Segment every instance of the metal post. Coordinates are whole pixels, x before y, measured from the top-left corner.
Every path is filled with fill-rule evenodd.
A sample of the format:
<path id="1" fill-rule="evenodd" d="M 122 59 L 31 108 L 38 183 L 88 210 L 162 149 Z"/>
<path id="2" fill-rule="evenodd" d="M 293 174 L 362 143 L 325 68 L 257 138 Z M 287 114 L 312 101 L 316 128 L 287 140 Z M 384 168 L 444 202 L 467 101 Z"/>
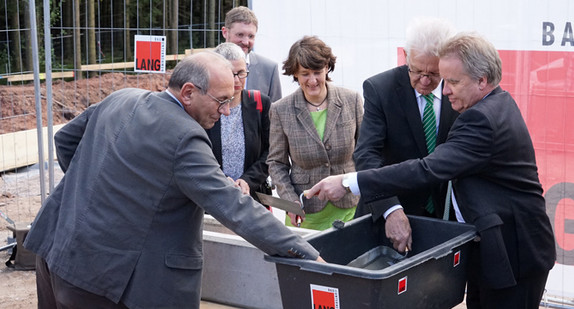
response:
<path id="1" fill-rule="evenodd" d="M 40 180 L 41 202 L 44 202 L 46 194 L 44 178 L 45 180 L 44 170 L 43 137 L 43 133 L 41 99 L 39 71 L 39 63 L 38 50 L 37 33 L 35 1 L 31 0 L 29 2 L 29 8 L 31 37 L 33 61 L 35 98 L 36 114 L 36 119 L 38 146 L 39 175 Z"/>
<path id="2" fill-rule="evenodd" d="M 48 158 L 49 186 L 49 192 L 53 191 L 54 187 L 54 163 L 53 134 L 52 87 L 52 74 L 51 51 L 52 45 L 50 23 L 50 0 L 43 0 L 44 11 L 44 41 L 45 59 L 46 89 L 46 99 L 47 125 Z"/>

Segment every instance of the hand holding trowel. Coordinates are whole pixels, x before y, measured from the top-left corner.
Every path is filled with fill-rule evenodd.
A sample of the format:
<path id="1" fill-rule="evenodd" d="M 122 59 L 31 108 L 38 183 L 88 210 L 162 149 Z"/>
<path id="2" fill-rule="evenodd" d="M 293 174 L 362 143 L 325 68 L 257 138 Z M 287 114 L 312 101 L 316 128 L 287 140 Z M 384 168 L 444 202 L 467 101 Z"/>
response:
<path id="1" fill-rule="evenodd" d="M 262 204 L 268 205 L 274 207 L 287 211 L 288 213 L 295 214 L 296 218 L 297 226 L 300 226 L 302 219 L 305 215 L 305 213 L 303 210 L 303 193 L 299 196 L 300 204 L 295 202 L 288 201 L 280 198 L 258 192 L 256 192 L 257 195 Z"/>

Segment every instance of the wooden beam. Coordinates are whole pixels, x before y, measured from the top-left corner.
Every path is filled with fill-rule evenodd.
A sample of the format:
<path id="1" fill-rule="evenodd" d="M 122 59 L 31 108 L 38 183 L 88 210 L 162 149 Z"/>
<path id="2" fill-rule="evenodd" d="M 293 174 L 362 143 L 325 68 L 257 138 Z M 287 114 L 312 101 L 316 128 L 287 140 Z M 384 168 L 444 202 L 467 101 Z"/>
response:
<path id="1" fill-rule="evenodd" d="M 183 59 L 187 56 L 184 54 L 174 54 L 172 55 L 166 55 L 166 61 L 178 61 Z"/>
<path id="2" fill-rule="evenodd" d="M 197 48 L 195 49 L 186 49 L 185 52 L 185 56 L 189 55 L 194 54 L 205 51 L 212 51 L 216 48 Z"/>
<path id="3" fill-rule="evenodd" d="M 31 74 L 22 74 L 6 76 L 7 81 L 11 82 L 26 81 L 33 80 L 34 78 L 34 74 L 30 73 Z M 74 76 L 74 72 L 70 71 L 71 72 L 52 72 L 52 77 L 53 79 L 58 78 L 73 78 Z M 43 80 L 47 77 L 45 73 L 40 73 L 39 76 L 40 79 Z"/>
<path id="4" fill-rule="evenodd" d="M 31 130 L 19 131 L 0 135 L 0 171 L 10 170 L 38 163 L 38 145 L 37 132 L 36 128 Z M 44 149 L 45 159 L 48 159 L 47 127 L 43 128 Z M 53 125 L 53 130 L 54 134 L 64 125 Z"/>
<path id="5" fill-rule="evenodd" d="M 134 67 L 134 63 L 133 61 L 131 62 L 127 62 L 107 63 L 97 64 L 83 65 L 80 67 L 81 71 L 97 71 L 104 70 L 121 69 L 132 68 Z"/>
<path id="6" fill-rule="evenodd" d="M 106 63 L 96 64 L 82 65 L 80 69 L 82 71 L 97 71 L 106 70 L 125 69 L 129 69 L 134 68 L 135 65 L 133 61 L 129 62 Z M 178 61 L 183 60 L 186 56 L 204 51 L 211 51 L 215 48 L 199 48 L 197 49 L 186 49 L 184 54 L 178 54 L 166 55 L 166 61 Z M 34 80 L 34 74 L 18 74 L 16 75 L 8 75 L 0 76 L 0 78 L 6 78 L 9 82 L 24 81 Z M 74 71 L 68 72 L 52 72 L 52 78 L 74 78 Z M 46 73 L 40 73 L 40 79 L 45 79 Z"/>

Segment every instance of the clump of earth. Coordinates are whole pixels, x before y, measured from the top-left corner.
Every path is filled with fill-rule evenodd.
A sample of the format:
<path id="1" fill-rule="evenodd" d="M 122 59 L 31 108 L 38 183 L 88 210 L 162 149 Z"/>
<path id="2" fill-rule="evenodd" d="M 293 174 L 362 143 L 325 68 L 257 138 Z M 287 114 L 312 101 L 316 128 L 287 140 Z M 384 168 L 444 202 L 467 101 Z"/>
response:
<path id="1" fill-rule="evenodd" d="M 59 79 L 52 80 L 52 99 L 53 121 L 54 125 L 65 123 L 80 113 L 90 105 L 99 102 L 112 92 L 125 88 L 139 88 L 154 91 L 164 91 L 167 87 L 169 76 L 169 72 L 165 74 L 135 74 L 111 73 L 99 74 L 93 77 L 70 81 Z M 37 128 L 35 87 L 33 81 L 24 83 L 19 82 L 8 85 L 0 85 L 0 134 Z M 42 111 L 42 125 L 47 127 L 47 94 L 45 81 L 42 81 L 40 88 L 40 100 Z"/>

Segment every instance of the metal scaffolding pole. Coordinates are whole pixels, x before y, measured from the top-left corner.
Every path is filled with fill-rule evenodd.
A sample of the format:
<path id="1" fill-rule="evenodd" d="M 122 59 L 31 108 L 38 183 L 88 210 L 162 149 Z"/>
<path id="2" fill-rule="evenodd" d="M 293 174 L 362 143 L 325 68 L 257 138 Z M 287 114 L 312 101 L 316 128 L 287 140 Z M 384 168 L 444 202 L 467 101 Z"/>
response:
<path id="1" fill-rule="evenodd" d="M 44 178 L 45 180 L 44 169 L 43 139 L 42 110 L 41 103 L 40 78 L 38 50 L 36 17 L 36 9 L 34 0 L 30 0 L 29 5 L 30 25 L 33 61 L 35 97 L 37 134 L 38 144 L 39 175 L 40 179 L 41 202 L 44 202 L 46 194 Z"/>
<path id="2" fill-rule="evenodd" d="M 53 126 L 52 95 L 52 64 L 51 60 L 52 56 L 52 46 L 50 20 L 50 0 L 43 0 L 44 11 L 44 42 L 45 58 L 46 88 L 46 102 L 47 124 L 48 161 L 49 183 L 49 191 L 51 192 L 54 187 L 54 161 Z"/>

